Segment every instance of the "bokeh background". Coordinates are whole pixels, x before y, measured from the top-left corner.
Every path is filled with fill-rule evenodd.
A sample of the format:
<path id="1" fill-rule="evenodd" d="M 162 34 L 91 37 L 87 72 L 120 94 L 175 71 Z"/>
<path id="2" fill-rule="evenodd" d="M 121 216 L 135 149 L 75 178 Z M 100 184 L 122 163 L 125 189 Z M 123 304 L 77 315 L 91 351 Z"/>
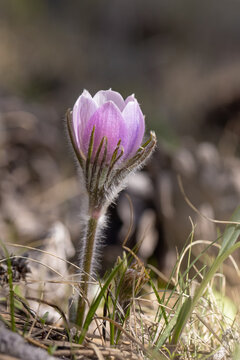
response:
<path id="1" fill-rule="evenodd" d="M 195 237 L 211 240 L 216 238 L 217 231 L 216 226 L 198 216 L 186 203 L 179 189 L 176 175 L 180 173 L 188 197 L 200 211 L 213 218 L 228 219 L 240 201 L 240 164 L 239 159 L 240 117 L 240 2 L 232 0 L 212 1 L 174 0 L 170 1 L 160 0 L 80 0 L 0 0 L 0 120 L 0 231 L 2 240 L 16 243 L 31 244 L 44 238 L 58 225 L 68 232 L 75 248 L 79 248 L 81 200 L 81 185 L 78 181 L 76 168 L 67 139 L 64 118 L 66 109 L 72 106 L 85 87 L 93 94 L 100 89 L 113 88 L 125 97 L 134 92 L 146 117 L 147 128 L 156 130 L 159 147 L 149 165 L 130 182 L 128 192 L 132 200 L 134 212 L 134 226 L 129 245 L 144 240 L 138 256 L 150 260 L 166 273 L 170 272 L 176 256 L 176 245 L 180 251 L 191 231 L 190 215 L 196 225 Z M 109 226 L 105 233 L 106 246 L 102 256 L 104 268 L 109 268 L 121 251 L 121 244 L 129 227 L 129 203 L 123 192 L 116 206 L 109 212 Z"/>

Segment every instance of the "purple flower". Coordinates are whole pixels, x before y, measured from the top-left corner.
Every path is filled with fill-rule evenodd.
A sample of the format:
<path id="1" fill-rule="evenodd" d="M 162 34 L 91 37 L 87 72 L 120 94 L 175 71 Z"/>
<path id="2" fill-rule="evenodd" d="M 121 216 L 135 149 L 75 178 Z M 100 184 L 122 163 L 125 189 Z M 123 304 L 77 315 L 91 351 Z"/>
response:
<path id="1" fill-rule="evenodd" d="M 110 161 L 120 139 L 121 141 L 120 146 L 124 151 L 123 156 L 118 160 L 121 162 L 130 158 L 135 155 L 141 144 L 143 139 L 145 128 L 145 123 L 143 114 L 137 101 L 133 94 L 124 100 L 120 94 L 111 90 L 100 90 L 93 98 L 88 91 L 84 90 L 75 103 L 72 114 L 73 120 L 73 128 L 76 146 L 85 157 L 87 157 L 90 139 L 94 126 L 95 128 L 92 157 L 91 160 L 93 161 L 103 136 L 107 138 L 107 150 L 106 163 Z"/>

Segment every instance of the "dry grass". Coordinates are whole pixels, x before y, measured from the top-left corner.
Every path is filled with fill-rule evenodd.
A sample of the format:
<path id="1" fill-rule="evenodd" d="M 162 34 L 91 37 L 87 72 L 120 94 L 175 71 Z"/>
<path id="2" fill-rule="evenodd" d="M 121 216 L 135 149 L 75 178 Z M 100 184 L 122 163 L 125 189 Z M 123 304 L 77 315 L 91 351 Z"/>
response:
<path id="1" fill-rule="evenodd" d="M 27 342 L 46 350 L 51 354 L 66 359 L 103 359 L 107 358 L 114 359 L 203 359 L 219 360 L 224 359 L 237 359 L 234 352 L 240 339 L 239 310 L 233 300 L 225 296 L 226 288 L 226 277 L 222 272 L 216 273 L 191 315 L 183 331 L 181 338 L 177 345 L 171 345 L 167 339 L 158 351 L 153 351 L 158 339 L 167 327 L 163 317 L 155 316 L 164 308 L 169 322 L 173 318 L 177 310 L 176 303 L 193 294 L 198 284 L 204 276 L 204 271 L 198 270 L 199 264 L 194 266 L 195 273 L 194 280 L 188 278 L 189 284 L 184 293 L 180 280 L 181 276 L 180 264 L 183 257 L 200 241 L 194 241 L 179 258 L 179 265 L 171 281 L 173 290 L 158 289 L 158 293 L 162 301 L 160 305 L 150 282 L 145 284 L 138 296 L 133 292 L 129 306 L 131 307 L 129 315 L 123 324 L 112 319 L 107 315 L 103 316 L 104 306 L 104 298 L 94 317 L 83 344 L 76 343 L 76 336 L 78 331 L 74 325 L 70 323 L 66 316 L 66 310 L 46 299 L 49 294 L 43 292 L 37 297 L 24 296 L 23 290 L 34 284 L 42 288 L 42 282 L 27 276 L 26 280 L 14 284 L 15 294 L 15 323 L 17 332 L 24 336 Z M 54 273 L 54 278 L 45 279 L 45 283 L 56 286 L 60 284 L 67 286 L 73 292 L 78 292 L 79 283 L 72 277 L 60 275 L 42 260 L 38 264 Z M 3 289 L 3 296 L 1 300 L 1 320 L 8 324 L 12 323 L 9 308 L 8 284 L 4 284 Z M 49 307 L 56 313 L 60 314 L 55 324 L 47 321 L 47 316 L 42 315 L 40 305 L 31 310 L 29 303 L 30 300 Z M 119 329 L 121 333 L 119 342 L 113 346 L 110 343 L 110 322 L 114 325 L 115 329 Z M 232 276 L 239 275 L 239 270 L 232 258 L 231 272 Z M 152 266 L 152 280 L 157 288 L 157 277 L 161 276 L 161 273 L 154 274 Z M 30 257 L 27 263 L 36 262 L 36 259 Z M 44 252 L 47 257 L 54 257 L 55 255 Z M 97 282 L 93 281 L 96 291 L 99 286 Z M 68 262 L 70 267 L 75 265 Z M 146 269 L 142 263 L 143 271 Z M 174 289 L 174 283 L 178 285 Z M 203 247 L 206 242 L 202 242 Z"/>

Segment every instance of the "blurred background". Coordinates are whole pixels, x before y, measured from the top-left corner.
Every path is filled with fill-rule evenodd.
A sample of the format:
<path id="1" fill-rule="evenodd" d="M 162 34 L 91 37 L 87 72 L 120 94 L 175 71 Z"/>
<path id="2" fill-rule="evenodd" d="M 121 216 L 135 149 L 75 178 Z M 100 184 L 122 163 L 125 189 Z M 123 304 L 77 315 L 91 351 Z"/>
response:
<path id="1" fill-rule="evenodd" d="M 240 196 L 240 164 L 239 160 L 240 118 L 240 3 L 234 0 L 171 1 L 159 0 L 80 0 L 1 0 L 0 5 L 0 206 L 0 234 L 4 241 L 25 244 L 39 243 L 53 234 L 60 241 L 55 249 L 66 246 L 66 235 L 73 242 L 75 249 L 79 249 L 81 198 L 81 185 L 78 181 L 76 168 L 67 138 L 64 120 L 66 109 L 72 106 L 84 88 L 88 89 L 93 96 L 98 90 L 112 88 L 126 97 L 134 92 L 146 117 L 147 128 L 155 130 L 158 137 L 158 149 L 147 166 L 131 180 L 127 192 L 131 197 L 134 213 L 134 224 L 129 246 L 143 241 L 138 255 L 145 261 L 149 260 L 166 273 L 170 272 L 176 258 L 176 246 L 180 251 L 192 230 L 189 215 L 197 225 L 195 231 L 196 239 L 216 240 L 217 232 L 216 226 L 198 216 L 186 203 L 179 189 L 176 175 L 180 173 L 187 196 L 203 214 L 226 221 L 239 204 Z M 103 269 L 109 268 L 121 251 L 121 245 L 129 227 L 130 205 L 124 192 L 109 213 L 109 226 L 105 233 L 106 245 L 103 256 Z M 70 251 L 66 256 L 72 258 L 74 251 Z"/>

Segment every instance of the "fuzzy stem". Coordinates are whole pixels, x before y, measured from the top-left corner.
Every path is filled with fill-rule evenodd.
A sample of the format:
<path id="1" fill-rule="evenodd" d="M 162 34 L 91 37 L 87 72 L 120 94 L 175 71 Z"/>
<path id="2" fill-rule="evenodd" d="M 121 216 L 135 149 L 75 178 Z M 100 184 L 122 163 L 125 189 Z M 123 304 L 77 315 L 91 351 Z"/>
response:
<path id="1" fill-rule="evenodd" d="M 95 240 L 98 221 L 98 218 L 91 216 L 88 221 L 87 227 L 86 242 L 85 246 L 83 250 L 84 253 L 82 254 L 83 258 L 83 275 L 81 279 L 83 283 L 82 288 L 82 293 L 78 300 L 78 303 L 76 319 L 76 324 L 81 327 L 83 323 L 86 303 L 85 299 L 89 298 L 88 297 L 88 286 L 91 274 L 91 270 L 92 266 L 94 249 L 94 244 Z"/>

